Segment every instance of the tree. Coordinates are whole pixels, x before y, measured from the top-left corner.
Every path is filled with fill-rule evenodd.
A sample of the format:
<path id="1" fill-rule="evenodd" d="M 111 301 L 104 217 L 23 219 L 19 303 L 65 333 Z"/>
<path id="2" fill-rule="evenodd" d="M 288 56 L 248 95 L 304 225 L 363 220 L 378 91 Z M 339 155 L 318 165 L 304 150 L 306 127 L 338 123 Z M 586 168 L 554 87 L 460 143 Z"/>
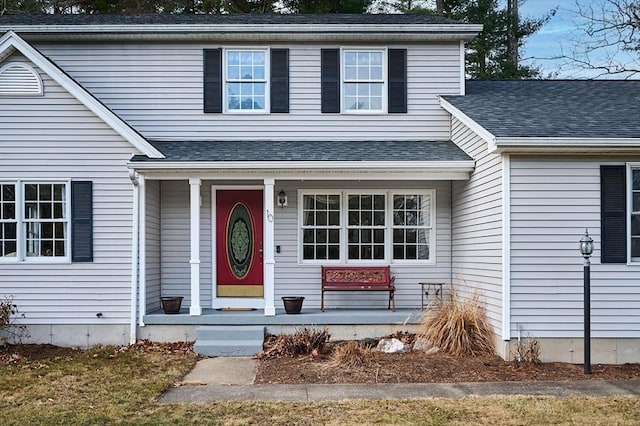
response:
<path id="1" fill-rule="evenodd" d="M 576 14 L 579 21 L 580 36 L 576 37 L 571 40 L 572 45 L 568 54 L 563 55 L 569 65 L 583 70 L 592 71 L 593 77 L 612 76 L 631 78 L 640 76 L 640 0 L 598 0 L 592 3 L 575 2 Z"/>
<path id="2" fill-rule="evenodd" d="M 497 0 L 440 0 L 442 11 L 442 16 L 465 22 L 483 24 L 483 30 L 476 38 L 467 45 L 468 50 L 466 55 L 467 71 L 473 79 L 512 79 L 535 78 L 540 77 L 540 71 L 535 67 L 525 66 L 520 63 L 520 51 L 527 38 L 538 31 L 556 13 L 555 8 L 541 18 L 533 19 L 521 17 L 518 12 L 518 0 L 508 0 L 506 9 L 499 8 Z"/>
<path id="3" fill-rule="evenodd" d="M 374 5 L 375 10 L 396 13 L 419 13 L 434 14 L 462 22 L 483 24 L 483 31 L 467 45 L 466 64 L 467 73 L 474 79 L 511 79 L 536 78 L 540 76 L 540 71 L 535 67 L 521 65 L 520 51 L 527 38 L 539 30 L 556 13 L 555 8 L 539 19 L 522 18 L 518 12 L 519 4 L 525 0 L 506 0 L 506 8 L 500 8 L 498 0 L 381 0 Z"/>
<path id="4" fill-rule="evenodd" d="M 314 13 L 347 13 L 360 14 L 365 13 L 371 4 L 373 0 L 281 0 L 283 8 L 291 13 L 307 14 Z"/>

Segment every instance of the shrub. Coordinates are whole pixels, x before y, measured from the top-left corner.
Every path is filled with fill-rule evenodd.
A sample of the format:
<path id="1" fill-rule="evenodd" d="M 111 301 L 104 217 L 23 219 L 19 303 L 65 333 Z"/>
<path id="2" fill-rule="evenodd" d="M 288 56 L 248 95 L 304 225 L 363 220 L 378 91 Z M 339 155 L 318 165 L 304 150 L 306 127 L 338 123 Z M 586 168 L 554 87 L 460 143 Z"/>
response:
<path id="1" fill-rule="evenodd" d="M 322 331 L 314 328 L 307 327 L 296 330 L 293 334 L 269 335 L 265 338 L 264 350 L 255 356 L 261 359 L 283 357 L 290 357 L 308 355 L 313 355 L 317 356 L 323 353 L 330 337 L 326 326 Z"/>
<path id="2" fill-rule="evenodd" d="M 511 354 L 514 360 L 519 363 L 541 364 L 540 355 L 540 345 L 539 341 L 535 338 L 529 336 L 528 338 L 522 339 L 517 342 L 514 349 Z"/>
<path id="3" fill-rule="evenodd" d="M 27 329 L 25 325 L 20 325 L 15 321 L 19 318 L 25 318 L 24 314 L 19 312 L 17 305 L 14 303 L 13 296 L 4 296 L 4 299 L 0 300 L 0 345 L 4 347 L 10 344 L 22 343 L 22 339 L 28 337 Z"/>
<path id="4" fill-rule="evenodd" d="M 480 301 L 477 291 L 470 299 L 460 301 L 453 287 L 450 300 L 445 300 L 439 305 L 432 305 L 425 314 L 418 328 L 418 336 L 424 338 L 440 348 L 442 352 L 457 356 L 466 355 L 491 355 L 495 354 L 492 329 L 488 323 L 484 306 Z"/>
<path id="5" fill-rule="evenodd" d="M 335 347 L 331 357 L 331 365 L 334 367 L 338 367 L 355 368 L 370 365 L 373 360 L 373 353 L 371 349 L 366 347 L 361 347 L 356 341 L 350 341 Z"/>

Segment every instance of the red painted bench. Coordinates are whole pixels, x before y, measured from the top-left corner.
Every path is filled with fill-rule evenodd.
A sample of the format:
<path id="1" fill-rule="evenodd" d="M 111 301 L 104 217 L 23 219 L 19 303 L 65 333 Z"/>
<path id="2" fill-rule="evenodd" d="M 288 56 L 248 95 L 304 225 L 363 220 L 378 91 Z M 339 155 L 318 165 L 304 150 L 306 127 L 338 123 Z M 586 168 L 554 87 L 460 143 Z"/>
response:
<path id="1" fill-rule="evenodd" d="M 322 266 L 322 287 L 321 310 L 324 311 L 324 298 L 325 292 L 332 291 L 385 291 L 389 292 L 389 302 L 388 309 L 395 311 L 395 301 L 394 296 L 395 288 L 394 283 L 395 277 L 390 277 L 390 266 Z"/>

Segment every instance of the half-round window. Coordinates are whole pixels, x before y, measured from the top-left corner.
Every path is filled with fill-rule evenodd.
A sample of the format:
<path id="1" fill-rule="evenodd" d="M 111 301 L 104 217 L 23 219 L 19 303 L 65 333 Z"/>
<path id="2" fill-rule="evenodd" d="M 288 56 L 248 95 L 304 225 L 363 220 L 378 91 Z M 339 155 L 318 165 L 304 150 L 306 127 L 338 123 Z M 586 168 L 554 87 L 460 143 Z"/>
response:
<path id="1" fill-rule="evenodd" d="M 12 62 L 0 67 L 0 96 L 37 96 L 43 94 L 43 86 L 42 81 L 38 73 L 30 66 L 24 63 Z"/>

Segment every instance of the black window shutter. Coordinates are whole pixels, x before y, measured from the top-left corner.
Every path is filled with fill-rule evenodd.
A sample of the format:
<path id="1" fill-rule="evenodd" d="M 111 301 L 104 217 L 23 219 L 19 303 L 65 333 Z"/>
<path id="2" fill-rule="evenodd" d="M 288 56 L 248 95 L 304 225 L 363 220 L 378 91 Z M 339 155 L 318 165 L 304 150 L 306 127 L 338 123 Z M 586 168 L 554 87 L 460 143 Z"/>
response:
<path id="1" fill-rule="evenodd" d="M 71 244 L 72 258 L 73 262 L 93 262 L 93 224 L 92 201 L 92 181 L 73 181 L 71 184 L 71 228 L 72 240 Z"/>
<path id="2" fill-rule="evenodd" d="M 271 81 L 270 91 L 271 105 L 271 113 L 289 113 L 289 49 L 271 49 L 271 73 L 270 77 Z"/>
<path id="3" fill-rule="evenodd" d="M 203 86 L 204 112 L 209 113 L 222 113 L 222 53 L 221 49 L 204 49 L 203 56 L 204 71 L 203 69 L 204 79 Z"/>
<path id="4" fill-rule="evenodd" d="M 339 49 L 321 49 L 321 113 L 340 113 L 340 70 Z"/>
<path id="5" fill-rule="evenodd" d="M 388 113 L 407 113 L 407 49 L 388 49 L 388 76 L 389 80 L 388 89 Z"/>
<path id="6" fill-rule="evenodd" d="M 601 263 L 627 263 L 627 231 L 626 226 L 627 222 L 626 211 L 626 171 L 625 166 L 601 166 L 600 170 L 601 186 Z"/>

